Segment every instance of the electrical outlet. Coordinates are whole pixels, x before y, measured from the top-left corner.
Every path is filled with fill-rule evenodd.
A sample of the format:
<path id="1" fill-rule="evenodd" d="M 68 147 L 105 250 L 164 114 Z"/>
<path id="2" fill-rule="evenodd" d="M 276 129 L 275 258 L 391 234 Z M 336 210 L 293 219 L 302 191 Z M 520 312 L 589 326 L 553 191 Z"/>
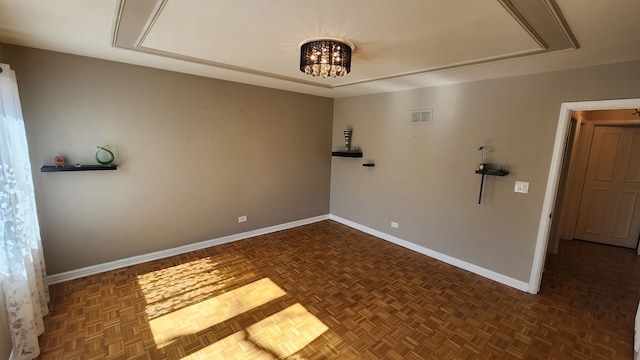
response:
<path id="1" fill-rule="evenodd" d="M 396 222 L 391 222 L 391 226 L 392 228 L 396 228 L 396 230 L 399 226 L 400 225 Z"/>
<path id="2" fill-rule="evenodd" d="M 238 223 L 246 222 L 248 220 L 246 215 L 238 217 Z"/>

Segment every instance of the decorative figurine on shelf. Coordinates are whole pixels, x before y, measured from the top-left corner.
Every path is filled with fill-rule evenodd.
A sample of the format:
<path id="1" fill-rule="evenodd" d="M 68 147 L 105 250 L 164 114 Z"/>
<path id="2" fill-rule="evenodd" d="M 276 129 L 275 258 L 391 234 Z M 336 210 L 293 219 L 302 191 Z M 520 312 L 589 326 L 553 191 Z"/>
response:
<path id="1" fill-rule="evenodd" d="M 55 167 L 64 167 L 65 165 L 65 161 L 63 157 L 58 155 L 54 157 L 54 161 Z"/>
<path id="2" fill-rule="evenodd" d="M 115 156 L 113 152 L 107 148 L 102 146 L 97 146 L 98 150 L 95 155 L 95 160 L 101 165 L 106 166 L 110 166 L 113 162 L 115 160 Z"/>
<path id="3" fill-rule="evenodd" d="M 478 170 L 485 170 L 487 169 L 489 164 L 488 165 L 487 160 L 485 156 L 485 151 L 487 155 L 489 152 L 493 152 L 494 149 L 483 145 L 478 148 L 479 149 L 477 150 L 482 152 L 481 157 L 482 161 L 478 166 Z"/>
<path id="4" fill-rule="evenodd" d="M 345 150 L 346 152 L 350 152 L 351 150 L 351 145 L 352 129 L 346 129 L 344 130 L 345 146 Z"/>

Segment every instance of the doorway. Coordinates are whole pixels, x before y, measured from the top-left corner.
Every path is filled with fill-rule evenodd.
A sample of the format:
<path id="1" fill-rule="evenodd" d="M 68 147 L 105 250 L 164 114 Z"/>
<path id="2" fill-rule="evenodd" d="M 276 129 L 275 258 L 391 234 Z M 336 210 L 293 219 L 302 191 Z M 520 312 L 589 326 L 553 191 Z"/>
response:
<path id="1" fill-rule="evenodd" d="M 535 294 L 539 292 L 542 275 L 551 227 L 554 207 L 560 184 L 563 162 L 571 121 L 571 115 L 573 111 L 606 110 L 633 109 L 640 108 L 640 99 L 609 100 L 567 103 L 563 103 L 561 107 L 551 164 L 547 183 L 540 221 L 534 257 L 529 285 L 529 292 Z"/>

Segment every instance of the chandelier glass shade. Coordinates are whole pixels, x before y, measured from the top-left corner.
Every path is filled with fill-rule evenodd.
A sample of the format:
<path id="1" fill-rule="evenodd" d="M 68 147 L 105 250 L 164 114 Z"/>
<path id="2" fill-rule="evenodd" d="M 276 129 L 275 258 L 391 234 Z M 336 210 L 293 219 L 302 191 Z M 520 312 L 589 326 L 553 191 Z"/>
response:
<path id="1" fill-rule="evenodd" d="M 327 39 L 320 39 L 304 42 L 300 47 L 300 70 L 306 74 L 314 77 L 319 76 L 325 78 L 329 76 L 334 78 L 338 76 L 343 76 L 350 72 L 353 45 L 343 40 Z"/>

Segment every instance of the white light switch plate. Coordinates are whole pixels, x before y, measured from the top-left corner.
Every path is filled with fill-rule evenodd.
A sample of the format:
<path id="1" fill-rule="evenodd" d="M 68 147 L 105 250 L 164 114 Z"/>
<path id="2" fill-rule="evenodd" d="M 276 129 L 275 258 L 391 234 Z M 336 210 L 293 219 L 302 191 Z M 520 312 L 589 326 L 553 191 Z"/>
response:
<path id="1" fill-rule="evenodd" d="M 529 183 L 528 182 L 516 181 L 515 184 L 514 192 L 521 193 L 528 193 L 529 185 Z"/>

